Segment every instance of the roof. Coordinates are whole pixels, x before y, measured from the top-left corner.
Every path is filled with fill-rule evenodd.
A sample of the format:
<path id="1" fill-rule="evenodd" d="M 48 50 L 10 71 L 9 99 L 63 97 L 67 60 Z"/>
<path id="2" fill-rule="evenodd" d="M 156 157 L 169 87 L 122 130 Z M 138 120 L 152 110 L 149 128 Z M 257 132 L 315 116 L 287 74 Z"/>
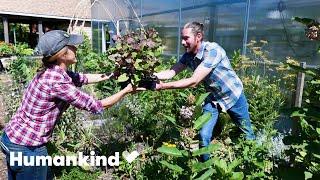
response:
<path id="1" fill-rule="evenodd" d="M 0 14 L 17 15 L 25 16 L 40 17 L 49 18 L 66 19 L 70 19 L 74 16 L 81 19 L 91 20 L 91 5 L 90 0 L 22 0 L 0 0 Z"/>

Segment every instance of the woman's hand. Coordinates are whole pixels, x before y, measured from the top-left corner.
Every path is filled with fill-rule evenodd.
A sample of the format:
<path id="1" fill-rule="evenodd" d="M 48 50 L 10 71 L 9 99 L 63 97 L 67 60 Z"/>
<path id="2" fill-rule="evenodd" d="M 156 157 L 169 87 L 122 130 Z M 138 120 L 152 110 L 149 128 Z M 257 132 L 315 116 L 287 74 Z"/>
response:
<path id="1" fill-rule="evenodd" d="M 134 93 L 138 91 L 145 91 L 146 89 L 146 88 L 134 86 L 130 83 L 123 89 L 127 92 L 125 93 Z"/>
<path id="2" fill-rule="evenodd" d="M 108 80 L 112 78 L 113 76 L 114 78 L 114 74 L 112 73 L 106 73 L 101 75 L 102 80 Z"/>

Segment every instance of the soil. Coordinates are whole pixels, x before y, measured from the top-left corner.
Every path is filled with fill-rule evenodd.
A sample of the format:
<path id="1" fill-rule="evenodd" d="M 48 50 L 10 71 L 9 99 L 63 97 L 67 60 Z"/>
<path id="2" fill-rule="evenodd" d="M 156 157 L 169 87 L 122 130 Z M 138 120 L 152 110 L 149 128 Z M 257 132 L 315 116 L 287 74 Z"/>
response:
<path id="1" fill-rule="evenodd" d="M 0 180 L 8 179 L 7 178 L 7 168 L 5 156 L 0 150 Z M 0 130 L 2 130 L 5 125 L 5 104 L 4 104 L 2 92 L 0 92 Z M 11 80 L 7 74 L 1 73 L 0 76 L 0 86 L 3 87 L 9 87 L 9 85 L 11 82 Z M 5 88 L 0 88 L 3 89 Z"/>

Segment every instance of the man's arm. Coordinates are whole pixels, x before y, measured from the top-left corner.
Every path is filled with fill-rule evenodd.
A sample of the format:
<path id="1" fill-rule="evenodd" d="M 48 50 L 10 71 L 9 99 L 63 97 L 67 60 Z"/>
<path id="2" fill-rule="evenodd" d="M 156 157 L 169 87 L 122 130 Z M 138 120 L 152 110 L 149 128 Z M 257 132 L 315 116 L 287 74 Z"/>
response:
<path id="1" fill-rule="evenodd" d="M 171 69 L 169 70 L 162 71 L 158 73 L 154 73 L 154 75 L 158 77 L 158 79 L 163 80 L 170 79 L 174 77 L 175 75 L 179 73 L 185 69 L 186 69 L 186 65 L 183 64 L 179 62 L 174 65 L 173 65 Z"/>
<path id="2" fill-rule="evenodd" d="M 196 69 L 193 74 L 192 77 L 171 82 L 165 83 L 160 82 L 160 83 L 156 85 L 156 89 L 158 90 L 167 89 L 180 89 L 184 88 L 195 87 L 211 72 L 212 68 L 205 67 L 204 65 L 200 64 Z"/>
<path id="3" fill-rule="evenodd" d="M 92 83 L 96 83 L 102 81 L 110 79 L 113 75 L 113 73 L 109 73 L 111 74 L 84 74 L 88 80 L 88 84 Z"/>

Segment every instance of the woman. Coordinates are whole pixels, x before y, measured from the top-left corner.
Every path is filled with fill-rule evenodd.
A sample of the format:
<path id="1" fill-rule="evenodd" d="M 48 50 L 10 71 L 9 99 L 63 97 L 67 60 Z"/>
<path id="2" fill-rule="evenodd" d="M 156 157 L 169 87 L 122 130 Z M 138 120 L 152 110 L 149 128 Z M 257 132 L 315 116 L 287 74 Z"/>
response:
<path id="1" fill-rule="evenodd" d="M 16 162 L 15 166 L 10 166 L 10 152 L 22 152 L 22 156 L 48 156 L 46 145 L 52 134 L 55 125 L 63 112 L 67 109 L 70 104 L 80 109 L 84 109 L 93 113 L 101 113 L 103 109 L 111 106 L 117 102 L 127 94 L 133 91 L 133 87 L 130 84 L 119 92 L 111 96 L 101 100 L 97 100 L 76 88 L 85 84 L 98 82 L 109 79 L 110 76 L 99 74 L 79 74 L 67 70 L 69 66 L 76 63 L 76 45 L 83 43 L 83 37 L 80 35 L 70 35 L 63 31 L 59 30 L 53 30 L 45 34 L 41 37 L 37 46 L 38 51 L 43 55 L 43 64 L 45 68 L 35 76 L 28 86 L 24 94 L 21 105 L 9 123 L 5 127 L 1 142 L 2 149 L 6 156 L 8 167 L 8 179 L 47 179 L 48 166 L 18 166 Z"/>

